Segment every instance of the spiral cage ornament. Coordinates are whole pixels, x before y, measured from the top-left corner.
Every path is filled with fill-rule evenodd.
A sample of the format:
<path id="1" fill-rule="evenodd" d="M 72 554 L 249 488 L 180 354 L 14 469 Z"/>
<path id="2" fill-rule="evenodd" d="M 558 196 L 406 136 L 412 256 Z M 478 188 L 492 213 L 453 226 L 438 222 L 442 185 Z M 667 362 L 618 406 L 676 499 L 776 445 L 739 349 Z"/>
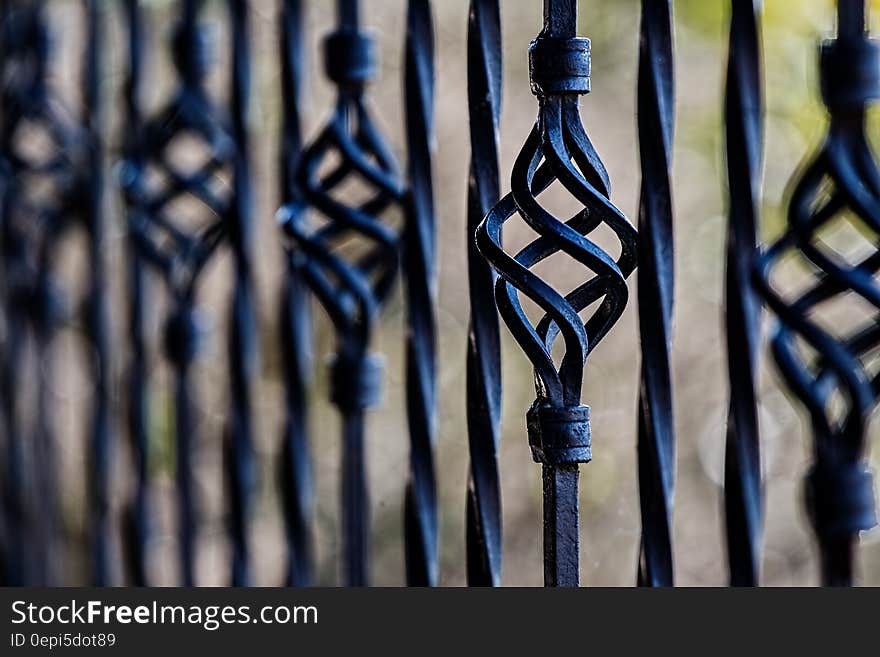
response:
<path id="1" fill-rule="evenodd" d="M 205 83 L 211 65 L 210 38 L 200 19 L 202 0 L 181 0 L 171 46 L 179 83 L 171 101 L 152 118 L 142 119 L 142 18 L 138 0 L 127 2 L 130 43 L 130 65 L 127 98 L 131 131 L 120 178 L 128 208 L 129 232 L 133 250 L 131 329 L 135 356 L 132 365 L 132 435 L 138 460 L 139 488 L 132 513 L 129 542 L 134 580 L 144 581 L 149 522 L 147 480 L 146 374 L 144 324 L 147 309 L 144 264 L 152 268 L 162 278 L 171 299 L 171 311 L 164 328 L 164 351 L 175 372 L 175 419 L 179 546 L 182 583 L 192 585 L 195 580 L 195 558 L 199 511 L 195 482 L 194 449 L 198 443 L 193 370 L 204 334 L 204 321 L 197 308 L 197 289 L 203 270 L 221 245 L 228 244 L 234 254 L 235 276 L 229 335 L 231 413 L 226 434 L 226 459 L 231 512 L 232 583 L 245 584 L 248 580 L 247 519 L 255 477 L 251 441 L 250 388 L 255 366 L 252 276 L 249 254 L 251 247 L 245 117 L 247 86 L 246 2 L 229 0 L 232 66 L 229 112 L 222 110 L 209 95 Z M 175 149 L 181 146 L 204 157 L 194 165 L 175 159 Z"/>
<path id="2" fill-rule="evenodd" d="M 338 28 L 324 40 L 325 72 L 339 90 L 334 113 L 315 141 L 305 149 L 298 163 L 297 178 L 303 201 L 315 213 L 305 213 L 299 201 L 287 205 L 278 212 L 278 219 L 297 250 L 298 268 L 304 282 L 328 313 L 337 333 L 337 351 L 330 365 L 330 397 L 343 416 L 343 520 L 346 580 L 353 586 L 367 583 L 367 552 L 368 508 L 364 454 L 364 411 L 378 403 L 383 363 L 379 356 L 368 352 L 378 315 L 393 289 L 399 268 L 400 231 L 391 221 L 392 210 L 403 211 L 406 193 L 394 158 L 370 116 L 364 97 L 367 84 L 374 78 L 377 68 L 375 40 L 359 27 L 359 3 L 355 0 L 338 0 Z M 344 184 L 353 181 L 367 187 L 368 197 L 361 203 L 352 203 L 350 195 L 339 193 Z M 311 216 L 318 213 L 326 220 L 319 227 Z M 350 250 L 353 242 L 361 249 L 355 254 Z"/>
<path id="3" fill-rule="evenodd" d="M 2 400 L 4 507 L 0 527 L 0 581 L 8 584 L 57 582 L 60 574 L 58 495 L 54 431 L 51 425 L 49 381 L 55 375 L 44 358 L 59 327 L 79 320 L 74 301 L 56 273 L 56 263 L 65 237 L 77 228 L 87 234 L 89 268 L 81 318 L 94 357 L 91 374 L 96 382 L 89 417 L 90 450 L 88 486 L 93 509 L 90 516 L 91 580 L 102 585 L 110 581 L 109 467 L 113 440 L 109 392 L 110 354 L 105 267 L 101 252 L 104 243 L 102 126 L 100 121 L 99 60 L 102 50 L 102 14 L 96 1 L 88 0 L 80 4 L 87 39 L 81 62 L 82 107 L 75 112 L 65 105 L 51 83 L 49 70 L 55 59 L 55 35 L 42 0 L 3 3 L 0 18 L 0 61 L 3 82 L 0 127 L 0 223 L 3 333 Z M 22 375 L 31 379 L 32 386 L 21 385 Z"/>
<path id="4" fill-rule="evenodd" d="M 839 34 L 822 45 L 820 68 L 823 98 L 830 114 L 829 132 L 817 154 L 810 159 L 793 190 L 785 233 L 757 258 L 755 281 L 769 309 L 779 322 L 772 338 L 773 355 L 784 378 L 809 413 L 813 435 L 813 464 L 804 482 L 807 509 L 819 543 L 823 584 L 850 585 L 853 580 L 854 549 L 859 532 L 876 526 L 873 476 L 863 459 L 868 421 L 880 395 L 877 370 L 880 337 L 876 315 L 880 307 L 880 290 L 876 277 L 880 261 L 877 245 L 880 234 L 880 172 L 865 133 L 865 112 L 869 102 L 880 99 L 880 42 L 866 36 L 866 10 L 863 0 L 838 0 Z M 844 253 L 834 247 L 831 231 L 848 223 L 857 228 L 871 253 Z M 809 283 L 794 295 L 785 292 L 779 272 L 786 259 L 796 258 L 810 274 Z M 859 313 L 860 302 L 868 309 L 866 314 Z"/>
<path id="5" fill-rule="evenodd" d="M 578 586 L 578 562 L 578 463 L 588 463 L 592 457 L 588 406 L 580 404 L 583 373 L 587 357 L 618 320 L 628 299 L 626 280 L 636 266 L 637 232 L 624 215 L 611 203 L 608 176 L 586 134 L 578 113 L 578 96 L 590 90 L 590 40 L 576 37 L 576 2 L 572 0 L 548 0 L 544 3 L 545 27 L 529 47 L 531 87 L 539 100 L 539 117 L 515 163 L 511 179 L 511 192 L 495 205 L 475 232 L 478 248 L 499 274 L 495 297 L 500 315 L 535 368 L 537 398 L 526 416 L 533 459 L 543 465 L 545 585 L 552 586 Z M 564 296 L 529 269 L 560 250 L 587 268 L 592 276 Z M 556 180 L 585 207 L 567 221 L 557 219 L 540 205 L 537 197 Z M 504 250 L 501 239 L 502 226 L 517 213 L 540 236 L 512 257 Z M 609 227 L 620 243 L 620 255 L 616 260 L 587 237 L 600 223 Z M 520 292 L 535 302 L 546 314 L 533 326 L 520 302 Z M 554 341 L 561 333 L 566 350 L 557 368 L 551 353 Z M 584 321 L 578 313 L 597 301 L 597 308 Z"/>

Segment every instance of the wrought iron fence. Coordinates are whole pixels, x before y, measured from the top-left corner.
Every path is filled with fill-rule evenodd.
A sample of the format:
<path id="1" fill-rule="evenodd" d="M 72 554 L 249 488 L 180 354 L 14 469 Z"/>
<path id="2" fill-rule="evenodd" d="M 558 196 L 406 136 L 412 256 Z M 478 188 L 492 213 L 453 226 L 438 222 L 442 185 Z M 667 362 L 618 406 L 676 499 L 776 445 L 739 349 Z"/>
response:
<path id="1" fill-rule="evenodd" d="M 467 342 L 457 350 L 466 389 L 453 401 L 465 410 L 469 467 L 461 512 L 467 584 L 502 585 L 502 419 L 502 367 L 503 323 L 534 371 L 535 399 L 507 432 L 519 459 L 528 445 L 542 472 L 544 584 L 577 587 L 581 578 L 580 465 L 603 459 L 608 437 L 592 438 L 590 401 L 604 381 L 590 378 L 587 360 L 603 342 L 641 353 L 637 406 L 631 409 L 640 514 L 635 584 L 674 586 L 676 435 L 673 347 L 691 328 L 673 329 L 677 214 L 673 201 L 676 50 L 671 0 L 642 0 L 639 33 L 616 24 L 614 39 L 638 39 L 636 103 L 640 189 L 635 222 L 612 201 L 610 177 L 580 113 L 617 100 L 591 90 L 593 45 L 578 33 L 579 4 L 590 27 L 594 2 L 547 0 L 526 56 L 538 116 L 527 136 L 501 133 L 503 8 L 497 0 L 470 0 L 466 28 L 467 94 L 435 95 L 435 31 L 430 0 L 407 0 L 401 35 L 401 135 L 389 138 L 370 101 L 372 84 L 398 67 L 379 59 L 381 41 L 397 38 L 356 0 L 337 0 L 335 26 L 314 56 L 306 3 L 181 0 L 166 2 L 167 26 L 140 2 L 5 0 L 0 7 L 0 316 L 2 323 L 0 581 L 4 584 L 152 584 L 162 579 L 193 586 L 222 559 L 225 582 L 252 585 L 256 563 L 273 558 L 292 587 L 318 582 L 315 498 L 324 489 L 313 460 L 327 449 L 323 418 L 315 417 L 314 383 L 326 381 L 341 426 L 338 521 L 342 582 L 355 586 L 371 584 L 370 445 L 381 437 L 368 428 L 366 411 L 381 402 L 384 364 L 383 313 L 403 308 L 402 383 L 409 448 L 393 463 L 403 488 L 401 529 L 380 531 L 401 539 L 406 584 L 430 587 L 442 582 L 441 403 L 437 277 L 443 266 L 438 207 L 452 202 L 438 195 L 435 120 L 438 104 L 469 118 L 468 199 L 453 249 L 467 265 Z M 769 342 L 782 379 L 807 410 L 813 445 L 803 499 L 820 551 L 823 584 L 852 585 L 860 535 L 876 525 L 874 483 L 866 455 L 878 399 L 880 176 L 868 139 L 868 104 L 880 97 L 880 46 L 869 35 L 865 0 L 837 0 L 838 34 L 822 44 L 818 75 L 829 118 L 827 138 L 796 176 L 782 235 L 761 246 L 765 95 L 759 0 L 731 0 L 724 104 L 727 222 L 724 328 L 728 377 L 722 493 L 729 583 L 761 584 L 766 499 L 759 420 L 763 306 L 773 322 Z M 86 468 L 65 472 L 54 385 L 60 374 L 55 342 L 72 326 L 86 337 L 78 346 L 91 393 L 71 417 L 88 438 L 77 453 Z M 254 159 L 253 72 L 268 70 L 279 99 L 278 120 L 262 132 L 277 143 L 277 198 L 267 193 Z M 279 370 L 281 435 L 271 435 L 259 418 L 268 403 L 260 380 L 273 365 Z M 308 78 L 317 63 L 334 91 L 323 126 L 305 139 L 316 104 Z M 334 347 L 326 376 L 314 367 L 316 309 L 328 316 Z M 281 548 L 264 550 L 265 489 L 278 489 Z M 224 392 L 220 419 L 206 423 L 199 392 L 206 372 Z M 638 336 L 614 328 L 626 311 L 637 265 Z M 274 288 L 257 274 L 270 248 L 283 252 Z M 63 264 L 78 232 L 85 264 L 72 276 Z M 173 472 L 173 513 L 157 504 L 155 490 Z M 214 370 L 203 367 L 211 335 L 227 342 Z M 271 45 L 253 40 L 253 13 L 272 25 Z M 500 146 L 525 140 L 508 173 Z M 172 566 L 155 567 L 159 542 L 173 545 Z M 156 404 L 173 408 L 173 427 L 156 426 Z M 216 464 L 222 484 L 200 484 L 208 462 Z M 211 555 L 204 545 L 207 527 L 226 548 Z M 277 206 L 270 245 L 256 241 Z M 71 35 L 76 58 L 59 54 L 61 34 Z M 227 319 L 209 323 L 204 308 L 227 308 Z M 851 229 L 846 253 L 834 240 L 842 225 Z"/>

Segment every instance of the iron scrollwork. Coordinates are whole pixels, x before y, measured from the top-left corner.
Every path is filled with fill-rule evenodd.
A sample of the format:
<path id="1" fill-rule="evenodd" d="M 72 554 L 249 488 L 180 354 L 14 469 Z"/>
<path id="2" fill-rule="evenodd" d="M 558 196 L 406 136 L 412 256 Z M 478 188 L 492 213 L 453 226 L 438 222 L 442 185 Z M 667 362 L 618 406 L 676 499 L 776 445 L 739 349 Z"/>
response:
<path id="1" fill-rule="evenodd" d="M 866 10 L 864 0 L 838 0 L 838 37 L 821 45 L 821 89 L 830 117 L 828 134 L 819 151 L 807 162 L 791 196 L 786 232 L 757 257 L 754 281 L 778 323 L 772 339 L 773 356 L 785 380 L 809 412 L 813 436 L 813 463 L 804 483 L 807 508 L 820 548 L 823 584 L 842 587 L 853 583 L 854 551 L 858 533 L 876 525 L 873 477 L 863 458 L 868 422 L 880 395 L 880 380 L 876 371 L 880 334 L 880 288 L 876 279 L 880 258 L 876 245 L 880 234 L 880 173 L 865 133 L 865 111 L 870 102 L 880 99 L 880 43 L 866 34 Z M 870 253 L 848 256 L 828 242 L 829 230 L 850 221 L 870 246 Z M 809 285 L 795 294 L 788 293 L 776 275 L 784 260 L 796 258 L 810 274 Z M 842 299 L 847 301 L 846 314 L 829 319 L 829 309 Z M 857 312 L 856 298 L 868 308 L 867 319 Z"/>
<path id="2" fill-rule="evenodd" d="M 592 457 L 588 406 L 580 404 L 585 360 L 621 316 L 628 298 L 626 279 L 636 267 L 637 232 L 611 201 L 608 175 L 585 132 L 578 111 L 578 96 L 590 90 L 590 40 L 576 37 L 576 0 L 546 0 L 544 4 L 544 28 L 529 48 L 531 86 L 539 101 L 539 117 L 514 165 L 511 180 L 511 192 L 492 209 L 476 231 L 478 248 L 499 274 L 495 297 L 500 315 L 535 368 L 537 398 L 527 414 L 529 440 L 534 460 L 542 464 L 544 504 L 544 573 L 547 586 L 577 586 L 579 582 L 578 489 L 579 464 L 589 462 Z M 580 263 L 594 275 L 564 296 L 528 269 L 560 250 Z M 585 207 L 564 223 L 539 205 L 537 196 L 557 181 Z M 501 227 L 517 213 L 540 236 L 513 257 L 504 251 L 501 239 Z M 621 244 L 617 261 L 587 237 L 600 223 L 609 227 Z M 519 299 L 520 291 L 531 299 L 546 313 L 535 327 L 528 318 Z M 552 358 L 552 345 L 561 333 L 566 348 L 558 368 Z M 598 301 L 596 310 L 584 321 L 578 313 Z"/>
<path id="3" fill-rule="evenodd" d="M 335 112 L 313 144 L 306 148 L 298 164 L 297 181 L 306 205 L 327 219 L 323 225 L 317 227 L 297 203 L 281 208 L 278 219 L 298 250 L 302 279 L 329 315 L 337 333 L 337 351 L 330 365 L 330 397 L 343 416 L 342 507 L 346 581 L 351 585 L 365 585 L 368 580 L 368 542 L 369 512 L 364 451 L 364 411 L 379 401 L 383 360 L 368 351 L 377 319 L 395 284 L 399 267 L 399 230 L 391 222 L 391 210 L 404 210 L 405 191 L 395 160 L 368 112 L 364 96 L 366 86 L 376 74 L 377 64 L 375 40 L 359 27 L 359 0 L 338 0 L 338 28 L 324 40 L 325 72 L 338 88 Z M 368 189 L 368 197 L 361 203 L 344 202 L 336 193 L 344 183 L 356 180 Z M 357 242 L 362 250 L 355 254 L 339 251 L 343 244 Z M 329 173 L 321 169 L 331 162 Z"/>
<path id="4" fill-rule="evenodd" d="M 2 249 L 4 343 L 2 394 L 3 433 L 5 438 L 4 509 L 2 540 L 2 580 L 7 583 L 58 583 L 60 575 L 58 559 L 59 519 L 55 439 L 50 417 L 49 382 L 53 376 L 48 363 L 41 363 L 60 327 L 77 319 L 68 291 L 57 277 L 56 261 L 65 237 L 78 227 L 88 236 L 88 270 L 84 303 L 85 332 L 94 356 L 91 374 L 94 382 L 89 433 L 88 499 L 90 504 L 91 581 L 100 585 L 112 583 L 112 525 L 110 521 L 110 478 L 114 439 L 110 405 L 111 377 L 106 268 L 103 253 L 105 228 L 104 221 L 103 135 L 100 63 L 103 52 L 103 12 L 95 0 L 82 2 L 85 44 L 81 64 L 82 107 L 74 112 L 60 100 L 50 79 L 55 37 L 50 28 L 47 8 L 42 0 L 3 2 L 0 50 L 3 83 L 0 131 L 0 237 Z M 20 385 L 22 370 L 32 366 L 31 386 Z"/>
<path id="5" fill-rule="evenodd" d="M 229 244 L 234 256 L 235 276 L 229 335 L 231 410 L 225 442 L 231 507 L 232 583 L 245 584 L 248 580 L 248 516 L 255 475 L 251 441 L 250 387 L 255 365 L 255 324 L 252 286 L 250 204 L 245 117 L 248 80 L 246 2 L 229 0 L 232 64 L 229 112 L 224 112 L 211 98 L 204 83 L 211 67 L 211 44 L 200 18 L 204 0 L 182 0 L 171 46 L 179 83 L 171 102 L 152 118 L 142 119 L 141 16 L 136 0 L 128 2 L 131 71 L 128 86 L 128 106 L 131 131 L 121 178 L 129 213 L 129 230 L 136 262 L 132 280 L 132 332 L 136 348 L 133 367 L 133 425 L 140 481 L 129 544 L 133 545 L 136 579 L 144 578 L 145 542 L 148 519 L 145 515 L 145 446 L 146 366 L 143 359 L 144 278 L 141 263 L 151 266 L 161 277 L 168 290 L 172 307 L 164 329 L 164 351 L 175 372 L 175 419 L 179 546 L 182 583 L 192 585 L 195 580 L 195 555 L 199 513 L 193 457 L 198 440 L 193 371 L 204 329 L 197 307 L 197 288 L 206 265 L 222 244 Z M 204 149 L 205 159 L 192 168 L 174 160 L 172 149 L 185 138 L 194 152 Z M 196 205 L 195 217 L 183 214 L 175 203 L 184 200 Z"/>

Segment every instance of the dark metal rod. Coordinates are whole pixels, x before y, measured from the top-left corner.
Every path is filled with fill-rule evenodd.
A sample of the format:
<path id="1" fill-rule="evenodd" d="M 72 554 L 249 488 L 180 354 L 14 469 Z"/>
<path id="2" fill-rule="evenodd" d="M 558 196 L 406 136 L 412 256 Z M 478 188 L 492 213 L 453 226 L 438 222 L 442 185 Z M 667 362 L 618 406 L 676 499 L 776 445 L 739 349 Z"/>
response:
<path id="1" fill-rule="evenodd" d="M 147 275 L 133 239 L 128 239 L 128 328 L 131 356 L 128 366 L 128 429 L 135 462 L 135 491 L 132 503 L 127 515 L 127 548 L 130 576 L 134 585 L 143 586 L 149 584 L 147 572 L 148 556 L 147 552 L 151 533 L 149 467 L 149 399 L 148 368 L 149 359 L 145 325 L 148 291 Z M 126 0 L 125 7 L 128 30 L 128 68 L 125 86 L 125 103 L 129 138 L 126 147 L 126 156 L 130 164 L 140 164 L 140 144 L 131 136 L 138 134 L 141 128 L 140 98 L 142 79 L 143 24 L 138 0 Z M 144 219 L 129 217 L 129 223 L 142 223 Z"/>
<path id="2" fill-rule="evenodd" d="M 287 542 L 287 568 L 286 583 L 290 586 L 305 586 L 311 584 L 313 577 L 313 551 L 312 544 L 313 504 L 312 468 L 308 440 L 308 405 L 307 392 L 312 370 L 312 337 L 309 304 L 311 300 L 301 271 L 302 257 L 297 253 L 288 254 L 281 308 L 282 351 L 284 355 L 286 418 L 282 452 L 281 481 Z M 282 100 L 284 109 L 282 150 L 280 161 L 281 197 L 285 205 L 299 212 L 304 212 L 304 201 L 295 176 L 303 150 L 301 123 L 306 56 L 303 9 L 301 0 L 285 0 L 282 7 L 280 36 Z"/>
<path id="3" fill-rule="evenodd" d="M 575 464 L 555 466 L 546 464 L 542 466 L 544 510 L 544 586 L 555 587 L 577 587 L 579 583 L 579 526 L 578 493 L 579 466 Z"/>
<path id="4" fill-rule="evenodd" d="M 638 460 L 642 537 L 638 582 L 646 586 L 672 586 L 674 582 L 672 544 L 672 516 L 675 461 L 675 444 L 670 356 L 672 336 L 674 278 L 673 231 L 673 212 L 670 177 L 674 123 L 674 85 L 672 7 L 670 0 L 643 0 L 642 8 L 638 82 L 638 123 L 642 178 L 641 182 L 639 224 L 639 264 L 641 271 L 638 288 L 640 338 L 642 363 L 638 423 Z"/>
<path id="5" fill-rule="evenodd" d="M 360 15 L 360 11 L 359 0 L 337 0 L 337 14 L 339 27 L 355 31 L 359 29 Z"/>
<path id="6" fill-rule="evenodd" d="M 312 468 L 308 443 L 307 404 L 307 389 L 311 364 L 311 342 L 312 338 L 308 308 L 309 296 L 295 265 L 289 264 L 282 301 L 282 352 L 284 356 L 286 419 L 281 459 L 281 485 L 287 543 L 287 571 L 286 582 L 288 586 L 308 586 L 313 580 L 313 550 L 312 545 L 313 499 Z"/>
<path id="7" fill-rule="evenodd" d="M 232 132 L 237 147 L 233 163 L 234 184 L 230 216 L 230 244 L 235 260 L 234 286 L 229 335 L 231 414 L 229 422 L 229 462 L 233 513 L 232 522 L 233 533 L 232 584 L 238 586 L 248 585 L 250 581 L 250 543 L 249 530 L 257 475 L 253 443 L 252 390 L 258 361 L 257 344 L 257 319 L 254 304 L 254 277 L 251 259 L 254 245 L 247 120 L 250 79 L 250 56 L 248 40 L 248 9 L 245 0 L 229 0 L 229 13 L 232 35 L 233 70 L 230 97 Z"/>
<path id="8" fill-rule="evenodd" d="M 733 0 L 730 27 L 725 109 L 728 198 L 728 221 L 725 302 L 728 380 L 730 397 L 725 455 L 724 492 L 726 535 L 730 583 L 735 586 L 755 586 L 759 584 L 761 565 L 763 522 L 763 496 L 756 395 L 761 313 L 760 302 L 751 283 L 751 269 L 757 250 L 757 229 L 760 211 L 763 137 L 763 98 L 759 30 L 759 4 L 753 0 Z"/>
<path id="9" fill-rule="evenodd" d="M 468 103 L 470 122 L 471 155 L 467 205 L 467 240 L 470 316 L 467 352 L 466 395 L 470 466 L 467 500 L 467 579 L 470 586 L 497 586 L 501 585 L 502 525 L 500 485 L 497 456 L 500 441 L 501 401 L 501 362 L 499 324 L 494 300 L 495 272 L 478 251 L 473 236 L 478 225 L 500 198 L 498 136 L 501 102 L 501 84 L 502 62 L 499 0 L 471 0 L 468 27 Z"/>
<path id="10" fill-rule="evenodd" d="M 568 38 L 575 37 L 577 33 L 577 0 L 544 0 L 543 14 L 544 18 L 544 37 Z"/>
<path id="11" fill-rule="evenodd" d="M 866 0 L 838 0 L 837 6 L 838 16 L 838 31 L 839 37 L 843 39 L 860 38 L 864 35 L 867 27 L 868 9 L 866 4 Z"/>
<path id="12" fill-rule="evenodd" d="M 111 477 L 115 437 L 111 423 L 111 402 L 110 332 L 107 296 L 107 274 L 104 258 L 104 189 L 103 132 L 100 82 L 102 65 L 104 22 L 102 4 L 96 0 L 87 0 L 86 7 L 89 27 L 85 59 L 86 114 L 84 122 L 88 129 L 90 169 L 87 179 L 88 187 L 86 217 L 90 239 L 90 286 L 88 304 L 88 322 L 90 339 L 96 355 L 94 378 L 95 386 L 91 436 L 91 457 L 93 461 L 92 497 L 94 512 L 93 541 L 95 558 L 93 580 L 98 586 L 112 583 L 111 563 L 112 525 L 110 518 Z"/>
<path id="13" fill-rule="evenodd" d="M 348 586 L 367 586 L 369 581 L 369 501 L 366 472 L 364 441 L 364 412 L 359 410 L 350 410 L 343 413 L 342 502 L 345 579 Z"/>
<path id="14" fill-rule="evenodd" d="M 195 585 L 196 513 L 195 485 L 193 466 L 194 447 L 198 442 L 195 434 L 194 409 L 192 396 L 191 363 L 187 361 L 176 362 L 175 425 L 177 504 L 177 513 L 181 584 L 188 587 Z"/>
<path id="15" fill-rule="evenodd" d="M 407 582 L 414 586 L 435 586 L 439 575 L 438 550 L 438 513 L 433 451 L 436 438 L 437 395 L 436 386 L 436 236 L 432 170 L 432 157 L 434 86 L 434 38 L 430 4 L 428 0 L 409 0 L 407 7 L 407 27 L 404 69 L 404 84 L 409 186 L 403 235 L 403 275 L 406 304 L 406 398 L 410 448 L 410 470 L 405 499 L 406 553 Z"/>

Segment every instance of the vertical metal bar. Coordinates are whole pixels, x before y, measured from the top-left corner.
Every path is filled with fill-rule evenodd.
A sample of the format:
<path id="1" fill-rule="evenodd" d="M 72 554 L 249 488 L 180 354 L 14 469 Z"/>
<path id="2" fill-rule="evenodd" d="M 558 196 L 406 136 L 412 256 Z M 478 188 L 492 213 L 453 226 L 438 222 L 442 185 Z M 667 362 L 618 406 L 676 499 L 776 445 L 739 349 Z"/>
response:
<path id="1" fill-rule="evenodd" d="M 364 419 L 362 411 L 350 410 L 343 415 L 342 498 L 343 536 L 345 567 L 345 580 L 349 586 L 367 586 L 369 579 L 369 537 L 370 515 L 369 498 L 367 485 L 364 443 Z"/>
<path id="2" fill-rule="evenodd" d="M 578 490 L 579 468 L 577 464 L 556 466 L 544 464 L 542 468 L 543 490 L 544 558 L 544 576 L 545 586 L 556 587 L 577 587 L 579 583 L 579 529 Z"/>
<path id="3" fill-rule="evenodd" d="M 284 359 L 286 421 L 281 458 L 281 482 L 287 543 L 287 568 L 286 583 L 290 586 L 306 586 L 312 583 L 313 557 L 312 539 L 313 509 L 312 469 L 308 443 L 307 392 L 312 366 L 312 339 L 309 306 L 310 298 L 302 270 L 304 258 L 300 253 L 291 250 L 288 254 L 281 308 L 282 351 Z M 303 10 L 301 0 L 284 0 L 280 18 L 281 77 L 283 106 L 283 132 L 280 162 L 282 202 L 293 212 L 305 211 L 303 196 L 295 177 L 303 149 L 301 122 L 306 50 Z"/>
<path id="4" fill-rule="evenodd" d="M 354 31 L 358 31 L 360 24 L 360 5 L 359 0 L 337 0 L 337 12 L 338 24 L 341 29 L 346 29 Z"/>
<path id="5" fill-rule="evenodd" d="M 866 4 L 866 0 L 838 0 L 837 6 L 838 20 L 838 34 L 840 39 L 858 39 L 863 37 L 866 31 L 868 14 L 868 8 Z"/>
<path id="6" fill-rule="evenodd" d="M 500 484 L 497 457 L 500 440 L 501 403 L 501 370 L 499 326 L 494 301 L 495 274 L 492 268 L 479 254 L 473 236 L 478 225 L 499 199 L 498 133 L 501 107 L 501 84 L 502 62 L 499 0 L 471 0 L 468 24 L 468 96 L 471 154 L 467 209 L 467 241 L 470 313 L 467 365 L 466 396 L 470 462 L 467 502 L 467 564 L 468 584 L 474 586 L 499 586 L 501 582 L 502 547 L 502 522 Z"/>
<path id="7" fill-rule="evenodd" d="M 730 581 L 733 586 L 758 586 L 761 569 L 763 523 L 763 495 L 756 393 L 761 312 L 760 304 L 750 280 L 752 263 L 757 252 L 757 227 L 760 214 L 763 143 L 763 98 L 759 27 L 759 3 L 754 0 L 732 0 L 725 106 L 728 195 L 728 219 L 725 312 L 730 403 L 727 426 L 724 497 L 727 529 L 726 534 Z"/>
<path id="8" fill-rule="evenodd" d="M 193 474 L 193 452 L 199 438 L 193 433 L 196 429 L 194 419 L 195 410 L 192 395 L 192 359 L 188 348 L 181 346 L 187 353 L 180 352 L 173 360 L 175 371 L 175 435 L 176 455 L 177 517 L 181 584 L 188 587 L 195 585 L 196 501 L 195 484 Z M 180 322 L 181 326 L 177 329 L 181 334 L 171 340 L 187 340 L 182 334 L 187 328 L 182 325 L 191 317 L 192 309 L 188 304 L 180 307 L 178 317 L 173 321 Z M 172 346 L 170 350 L 177 350 L 178 346 Z"/>
<path id="9" fill-rule="evenodd" d="M 110 517 L 111 480 L 115 438 L 110 416 L 111 350 L 107 292 L 107 271 L 103 255 L 105 246 L 104 187 L 103 113 L 101 87 L 102 60 L 104 56 L 104 17 L 102 4 L 96 0 L 86 0 L 85 6 L 88 28 L 84 61 L 85 114 L 83 121 L 86 131 L 89 168 L 85 180 L 87 187 L 84 212 L 90 239 L 89 255 L 88 332 L 96 357 L 94 375 L 94 404 L 92 412 L 91 444 L 92 473 L 91 494 L 93 521 L 92 536 L 94 555 L 93 582 L 98 585 L 112 584 L 113 571 L 111 550 L 113 528 Z"/>
<path id="10" fill-rule="evenodd" d="M 673 214 L 670 175 L 674 126 L 674 77 L 672 8 L 670 0 L 642 0 L 638 88 L 638 124 L 642 174 L 639 219 L 639 263 L 641 270 L 638 287 L 639 323 L 642 360 L 638 428 L 638 454 L 642 533 L 638 583 L 647 586 L 672 586 L 674 582 L 672 543 L 672 517 L 675 462 L 675 443 L 670 358 L 672 334 L 674 281 Z"/>
<path id="11" fill-rule="evenodd" d="M 194 370 L 202 330 L 195 299 L 202 272 L 220 245 L 229 244 L 236 266 L 229 339 L 231 412 L 227 427 L 225 452 L 231 511 L 232 573 L 233 583 L 247 583 L 249 554 L 248 531 L 251 497 L 255 482 L 251 430 L 251 386 L 256 360 L 251 260 L 252 236 L 248 168 L 246 112 L 249 70 L 245 3 L 235 0 L 229 2 L 232 65 L 228 112 L 220 111 L 205 85 L 210 66 L 210 44 L 200 20 L 204 0 L 181 0 L 171 41 L 172 61 L 176 69 L 178 89 L 166 106 L 149 119 L 142 121 L 138 95 L 140 78 L 140 19 L 136 5 L 129 5 L 131 68 L 127 102 L 132 123 L 122 181 L 128 206 L 129 228 L 137 259 L 155 269 L 165 283 L 171 298 L 171 312 L 165 323 L 164 350 L 175 376 L 175 414 L 177 509 L 181 581 L 188 586 L 195 582 L 199 505 L 195 475 L 195 451 L 198 446 L 198 410 L 194 398 Z M 167 156 L 173 144 L 185 136 L 201 141 L 209 155 L 197 170 L 183 170 Z M 139 354 L 132 367 L 133 434 L 143 434 L 145 388 Z M 200 202 L 199 227 L 181 226 L 172 202 L 183 195 Z M 141 572 L 144 556 L 140 541 L 147 519 L 143 515 L 132 520 L 132 560 Z M 136 296 L 134 315 L 146 310 L 137 291 L 143 273 L 135 267 L 131 281 Z M 225 171 L 232 183 L 216 191 L 210 183 Z M 144 468 L 144 435 L 137 435 L 140 469 Z M 131 331 L 136 343 L 142 340 L 142 328 L 133 320 Z M 143 512 L 144 482 L 140 483 L 135 506 Z M 158 180 L 149 181 L 151 170 L 159 171 Z"/>
<path id="12" fill-rule="evenodd" d="M 254 456 L 252 418 L 252 396 L 257 364 L 257 323 L 253 297 L 254 277 L 251 259 L 254 245 L 247 122 L 250 67 L 248 40 L 248 10 L 245 0 L 229 0 L 229 12 L 232 35 L 232 86 L 230 94 L 231 132 L 236 144 L 236 152 L 232 162 L 234 187 L 230 204 L 230 243 L 235 261 L 235 277 L 229 341 L 231 397 L 232 405 L 228 433 L 228 452 L 230 475 L 232 515 L 232 584 L 238 586 L 247 585 L 250 580 L 250 541 L 248 536 L 252 503 L 256 480 L 256 468 Z"/>
<path id="13" fill-rule="evenodd" d="M 135 462 L 135 494 L 126 515 L 126 548 L 131 582 L 137 586 L 148 585 L 148 549 L 151 531 L 151 516 L 149 470 L 149 403 L 148 368 L 149 356 L 145 329 L 148 283 L 135 240 L 130 237 L 127 243 L 128 255 L 128 335 L 132 355 L 128 364 L 128 430 Z M 140 109 L 141 105 L 143 29 L 139 0 L 125 0 L 125 10 L 128 33 L 128 66 L 125 90 L 126 125 L 125 162 L 122 175 L 122 187 L 128 191 L 129 176 L 135 176 L 137 170 L 143 167 L 140 137 L 143 120 Z M 129 224 L 141 224 L 143 219 L 135 216 L 134 199 L 127 198 Z"/>
<path id="14" fill-rule="evenodd" d="M 436 236 L 432 173 L 433 108 L 434 96 L 434 34 L 429 0 L 409 0 L 407 7 L 407 26 L 404 69 L 404 85 L 409 186 L 403 235 L 403 263 L 407 321 L 406 346 L 406 397 L 410 444 L 410 470 L 405 499 L 405 526 L 407 583 L 416 586 L 436 586 L 438 577 L 438 513 L 433 451 L 436 438 L 436 321 L 434 316 L 436 301 Z"/>

